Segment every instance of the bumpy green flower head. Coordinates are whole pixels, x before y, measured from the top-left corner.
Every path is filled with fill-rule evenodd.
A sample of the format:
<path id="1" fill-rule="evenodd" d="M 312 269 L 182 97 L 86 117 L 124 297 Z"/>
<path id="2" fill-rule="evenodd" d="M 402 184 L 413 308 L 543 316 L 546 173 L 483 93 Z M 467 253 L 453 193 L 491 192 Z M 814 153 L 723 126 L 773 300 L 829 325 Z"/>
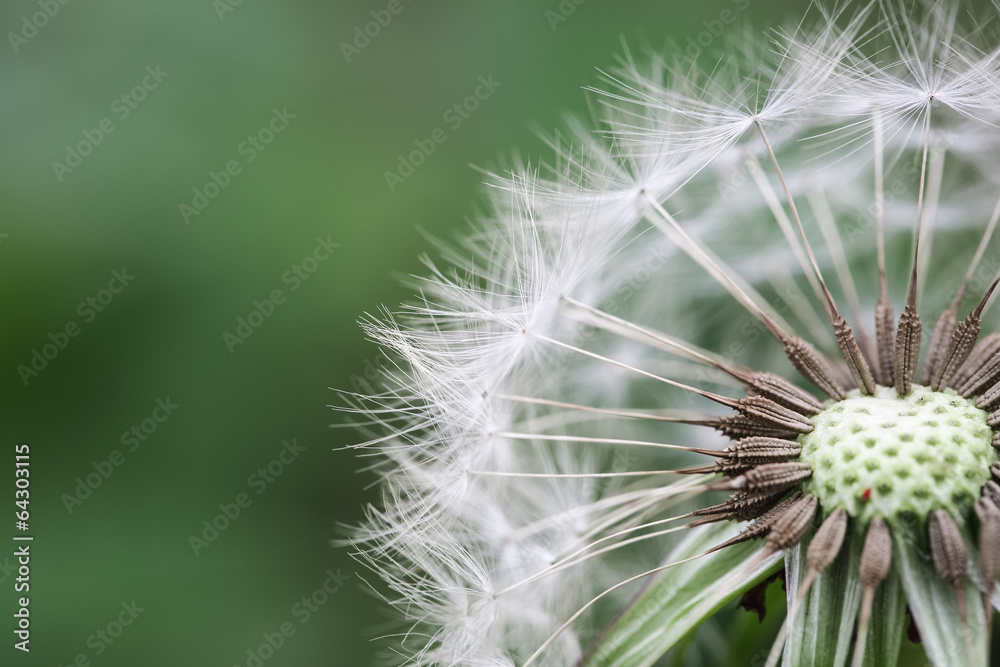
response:
<path id="1" fill-rule="evenodd" d="M 874 396 L 865 396 L 855 389 L 845 400 L 832 403 L 814 418 L 815 430 L 799 437 L 802 448 L 800 460 L 812 466 L 813 474 L 803 491 L 816 495 L 822 507 L 828 512 L 840 507 L 864 524 L 877 515 L 892 523 L 903 513 L 913 513 L 923 522 L 934 508 L 943 508 L 954 514 L 969 512 L 983 485 L 990 478 L 990 465 L 997 460 L 997 452 L 991 445 L 992 431 L 986 422 L 988 414 L 952 390 L 937 391 L 916 384 L 909 395 L 900 398 L 894 388 L 879 386 Z"/>

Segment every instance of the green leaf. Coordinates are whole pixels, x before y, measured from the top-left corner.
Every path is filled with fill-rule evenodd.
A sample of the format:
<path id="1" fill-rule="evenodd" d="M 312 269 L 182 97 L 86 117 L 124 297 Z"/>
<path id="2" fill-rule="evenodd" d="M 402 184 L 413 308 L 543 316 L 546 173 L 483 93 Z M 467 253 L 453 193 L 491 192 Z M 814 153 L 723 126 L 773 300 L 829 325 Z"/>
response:
<path id="1" fill-rule="evenodd" d="M 735 580 L 759 553 L 763 546 L 758 542 L 749 542 L 728 547 L 712 554 L 664 571 L 636 599 L 595 644 L 581 662 L 582 667 L 643 667 L 651 665 L 689 632 L 719 609 L 776 572 L 781 566 L 782 554 L 774 554 L 766 559 L 747 575 Z M 695 530 L 669 554 L 667 562 L 692 557 L 723 541 L 735 533 L 733 525 L 713 524 Z"/>
<path id="2" fill-rule="evenodd" d="M 799 610 L 794 615 L 793 622 L 784 651 L 783 664 L 787 666 L 841 666 L 846 663 L 851 645 L 852 634 L 860 600 L 861 585 L 858 576 L 858 563 L 863 540 L 848 534 L 837 558 L 815 581 Z M 805 572 L 804 564 L 810 536 L 788 553 L 786 570 L 787 594 L 789 608 L 792 605 Z"/>
<path id="3" fill-rule="evenodd" d="M 964 589 L 968 624 L 963 624 L 960 615 L 955 590 L 939 576 L 933 566 L 930 555 L 912 530 L 893 530 L 893 562 L 899 573 L 899 578 L 925 650 L 933 665 L 941 667 L 960 664 L 974 667 L 987 665 L 987 652 L 981 594 L 971 580 L 967 580 Z"/>

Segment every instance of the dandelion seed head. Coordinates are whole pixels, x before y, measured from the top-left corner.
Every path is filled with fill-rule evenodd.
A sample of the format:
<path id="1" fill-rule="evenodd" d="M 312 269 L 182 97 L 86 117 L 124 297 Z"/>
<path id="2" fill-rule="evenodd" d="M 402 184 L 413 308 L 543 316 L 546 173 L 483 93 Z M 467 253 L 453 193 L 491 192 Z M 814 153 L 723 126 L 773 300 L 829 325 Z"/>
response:
<path id="1" fill-rule="evenodd" d="M 990 475 L 990 467 L 998 458 L 991 444 L 993 433 L 987 423 L 987 413 L 953 391 L 939 392 L 917 385 L 908 396 L 901 398 L 889 387 L 880 387 L 875 396 L 862 396 L 857 390 L 850 392 L 845 400 L 832 404 L 814 418 L 815 430 L 798 438 L 802 444 L 801 460 L 809 464 L 814 474 L 803 490 L 816 495 L 826 512 L 842 507 L 861 525 L 867 525 L 872 517 L 879 516 L 892 524 L 904 513 L 925 521 L 933 509 L 944 507 L 954 508 L 960 514 L 968 513 Z"/>
<path id="2" fill-rule="evenodd" d="M 764 569 L 785 566 L 789 612 L 768 663 L 802 664 L 803 635 L 830 632 L 841 665 L 851 651 L 860 666 L 869 632 L 898 647 L 908 608 L 933 665 L 955 664 L 954 638 L 959 637 L 962 664 L 986 664 L 986 638 L 977 629 L 991 616 L 989 587 L 998 575 L 996 559 L 964 544 L 992 548 L 1000 535 L 997 447 L 1000 442 L 1000 338 L 989 305 L 998 272 L 993 231 L 1000 216 L 1000 38 L 998 10 L 975 22 L 958 2 L 813 6 L 805 18 L 762 39 L 759 32 L 732 30 L 721 58 L 693 63 L 625 52 L 590 91 L 599 115 L 596 128 L 574 121 L 547 136 L 552 161 L 486 172 L 487 201 L 465 237 L 425 259 L 427 275 L 412 280 L 417 296 L 397 312 L 384 311 L 363 320 L 364 333 L 388 352 L 376 390 L 342 397 L 364 437 L 358 448 L 381 478 L 380 496 L 349 540 L 356 556 L 382 580 L 374 587 L 400 615 L 389 662 L 422 666 L 592 665 L 626 647 L 644 651 L 665 635 L 663 653 L 707 618 L 727 593 L 747 591 Z M 628 635 L 631 620 L 687 609 L 647 637 Z M 702 578 L 684 569 L 734 554 L 745 554 L 726 574 Z M 851 610 L 824 624 L 805 606 Z M 699 588 L 704 607 L 673 596 Z M 896 615 L 872 611 L 891 602 Z"/>

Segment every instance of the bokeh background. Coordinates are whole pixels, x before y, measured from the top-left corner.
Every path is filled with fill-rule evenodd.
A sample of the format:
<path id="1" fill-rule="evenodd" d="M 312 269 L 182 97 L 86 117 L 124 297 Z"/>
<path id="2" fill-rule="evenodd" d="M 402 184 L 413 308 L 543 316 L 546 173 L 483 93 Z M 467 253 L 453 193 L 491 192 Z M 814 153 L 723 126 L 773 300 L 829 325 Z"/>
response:
<path id="1" fill-rule="evenodd" d="M 17 441 L 31 444 L 32 636 L 30 656 L 12 650 L 13 546 L 0 548 L 0 608 L 5 619 L 0 661 L 3 665 L 255 665 L 252 654 L 285 623 L 296 631 L 261 663 L 270 666 L 368 665 L 385 643 L 373 642 L 387 619 L 347 551 L 330 545 L 377 495 L 362 460 L 340 449 L 357 438 L 330 409 L 334 387 L 355 389 L 380 358 L 355 324 L 362 314 L 407 298 L 398 276 L 422 271 L 417 255 L 431 247 L 422 232 L 447 238 L 463 229 L 482 177 L 470 165 L 499 165 L 516 149 L 528 158 L 548 155 L 533 130 L 558 128 L 566 113 L 586 114 L 585 87 L 621 52 L 621 40 L 661 49 L 670 38 L 683 50 L 708 33 L 709 49 L 721 49 L 730 18 L 763 30 L 803 12 L 805 0 L 427 2 L 399 1 L 400 12 L 366 41 L 356 35 L 394 3 L 350 1 L 173 0 L 169 2 L 9 0 L 0 5 L 0 118 L 0 471 L 0 542 L 13 536 L 13 446 Z M 752 615 L 739 611 L 724 625 L 733 664 L 748 664 L 773 631 L 774 616 L 762 635 Z M 384 175 L 438 127 L 448 137 L 410 176 L 390 187 Z M 251 501 L 212 542 L 196 549 L 190 541 L 243 492 Z M 239 344 L 225 339 L 276 289 L 285 300 Z M 481 77 L 499 84 L 456 128 L 443 114 L 479 87 Z M 21 370 L 72 322 L 80 328 L 34 375 Z M 270 124 L 276 110 L 294 117 L 259 150 L 243 144 Z M 109 643 L 99 637 L 132 601 L 142 612 Z M 135 277 L 119 294 L 103 293 L 116 270 Z M 123 434 L 145 422 L 148 435 L 132 452 Z M 325 261 L 309 263 L 319 239 L 338 246 Z M 272 463 L 292 440 L 303 449 L 288 465 Z M 177 405 L 162 423 L 150 421 L 159 400 Z M 96 473 L 101 483 L 84 499 L 76 488 Z M 213 174 L 227 186 L 198 202 Z M 66 153 L 81 142 L 95 144 L 78 162 Z M 296 266 L 316 269 L 298 284 L 289 274 Z M 314 609 L 306 616 L 301 600 L 312 597 Z M 180 205 L 205 207 L 186 217 Z M 271 465 L 270 481 L 253 475 Z M 232 161 L 236 175 L 218 177 Z M 87 299 L 105 299 L 99 313 Z"/>

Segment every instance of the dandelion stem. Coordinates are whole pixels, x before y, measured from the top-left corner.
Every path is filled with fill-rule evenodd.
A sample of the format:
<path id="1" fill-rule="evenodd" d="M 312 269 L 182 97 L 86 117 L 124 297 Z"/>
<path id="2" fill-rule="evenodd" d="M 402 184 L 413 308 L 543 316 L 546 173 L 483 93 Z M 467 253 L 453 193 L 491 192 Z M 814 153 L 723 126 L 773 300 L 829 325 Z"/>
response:
<path id="1" fill-rule="evenodd" d="M 660 332 L 655 331 L 623 319 L 588 305 L 565 295 L 561 297 L 563 301 L 594 316 L 598 321 L 609 322 L 638 333 L 658 343 L 663 347 L 679 355 L 720 369 L 733 374 L 735 370 L 715 355 L 691 345 L 683 343 Z M 738 374 L 733 376 L 738 378 Z"/>
<path id="2" fill-rule="evenodd" d="M 814 254 L 806 236 L 799 214 L 790 190 L 762 124 L 758 121 L 754 121 L 756 125 L 783 189 L 792 215 L 794 219 L 816 277 L 820 283 L 829 313 L 833 317 L 837 312 L 835 304 L 823 278 Z"/>
<path id="3" fill-rule="evenodd" d="M 505 595 L 522 586 L 539 580 L 547 576 L 582 563 L 590 559 L 639 542 L 659 537 L 690 528 L 686 525 L 675 527 L 638 536 L 610 545 L 589 553 L 580 558 L 573 558 L 596 544 L 618 536 L 639 530 L 661 522 L 652 523 L 633 527 L 589 544 L 541 571 L 516 583 L 509 586 L 495 594 L 496 598 Z M 664 521 L 679 519 L 683 517 L 674 517 Z"/>
<path id="4" fill-rule="evenodd" d="M 534 334 L 538 339 L 619 367 L 644 376 L 699 395 L 709 399 L 731 407 L 735 401 L 732 399 L 703 390 L 648 372 L 638 368 L 557 340 L 541 334 Z"/>
<path id="5" fill-rule="evenodd" d="M 680 414 L 664 415 L 640 411 L 600 408 L 546 399 L 501 394 L 497 394 L 496 398 L 503 400 L 532 404 L 536 404 L 583 411 L 598 414 L 629 418 L 644 419 L 667 422 L 686 422 L 692 419 L 709 418 L 705 415 L 680 410 L 668 412 Z"/>
<path id="6" fill-rule="evenodd" d="M 928 273 L 928 267 L 933 251 L 934 236 L 933 232 L 936 221 L 936 214 L 939 202 L 946 154 L 942 147 L 942 150 L 929 151 L 926 189 L 924 222 L 922 234 L 924 238 L 924 252 L 920 258 L 920 264 L 917 295 L 918 309 L 922 304 L 922 296 Z M 927 140 L 929 145 L 929 135 Z"/>
<path id="7" fill-rule="evenodd" d="M 642 489 L 620 493 L 586 505 L 555 513 L 514 530 L 513 533 L 518 539 L 538 533 L 573 518 L 603 511 L 609 510 L 609 514 L 588 529 L 588 531 L 577 537 L 574 543 L 589 539 L 612 526 L 624 522 L 631 516 L 637 516 L 650 511 L 660 505 L 666 506 L 686 500 L 690 496 L 699 493 L 698 483 L 709 477 L 695 478 L 673 482 L 672 487 L 689 487 L 689 494 L 662 494 L 658 490 Z M 615 507 L 623 508 L 612 512 Z"/>
<path id="8" fill-rule="evenodd" d="M 735 399 L 696 388 L 637 368 L 551 338 L 542 334 L 535 334 L 538 339 L 620 367 L 693 393 L 735 410 L 757 422 L 769 425 L 774 428 L 788 429 L 800 433 L 810 432 L 814 427 L 813 423 L 799 410 L 787 407 L 765 396 L 756 395 Z"/>
<path id="9" fill-rule="evenodd" d="M 467 474 L 485 476 L 526 478 L 564 479 L 607 478 L 681 474 L 680 469 L 674 470 L 629 471 L 605 473 L 525 473 L 498 471 L 470 470 Z"/>
<path id="10" fill-rule="evenodd" d="M 919 257 L 919 246 L 922 235 L 922 222 L 925 197 L 925 192 L 926 176 L 928 160 L 931 119 L 931 110 L 929 105 L 925 114 L 924 142 L 922 152 L 921 165 L 917 203 L 915 240 L 914 241 L 914 253 L 913 262 L 914 266 L 911 279 L 917 281 L 917 268 Z"/>
<path id="11" fill-rule="evenodd" d="M 538 440 L 556 442 L 573 442 L 620 445 L 637 446 L 695 452 L 699 453 L 703 451 L 697 448 L 648 441 L 580 436 L 518 433 L 514 432 L 500 432 L 493 434 L 497 437 L 519 440 Z M 479 474 L 491 474 L 484 471 Z"/>
<path id="12" fill-rule="evenodd" d="M 792 275 L 783 267 L 779 265 L 764 267 L 766 279 L 775 291 L 791 309 L 815 341 L 822 341 L 828 347 L 830 342 L 834 342 L 829 328 L 823 319 L 817 313 L 811 301 L 795 281 Z"/>
<path id="13" fill-rule="evenodd" d="M 536 651 L 523 663 L 522 667 L 528 667 L 536 661 L 539 657 L 558 637 L 564 631 L 588 609 L 605 596 L 627 585 L 646 577 L 679 565 L 696 560 L 705 554 L 699 554 L 694 556 L 654 568 L 624 580 L 606 589 L 592 598 L 586 603 L 542 643 Z"/>
<path id="14" fill-rule="evenodd" d="M 875 213 L 877 248 L 877 257 L 880 285 L 880 293 L 887 293 L 887 277 L 885 255 L 884 220 L 884 130 L 881 112 L 877 108 L 873 115 L 873 130 L 875 197 Z"/>
<path id="15" fill-rule="evenodd" d="M 951 305 L 957 310 L 968 286 L 980 262 L 993 235 L 998 222 L 1000 219 L 1000 199 L 998 199 L 983 235 L 968 269 Z M 988 309 L 984 306 L 983 313 Z"/>
<path id="16" fill-rule="evenodd" d="M 710 477 L 708 475 L 672 483 L 672 487 L 676 488 L 683 487 L 687 489 L 686 493 L 675 494 L 662 492 L 662 489 L 652 491 L 645 489 L 634 492 L 638 500 L 633 507 L 627 506 L 616 514 L 609 514 L 604 520 L 597 523 L 586 532 L 579 536 L 572 544 L 580 543 L 619 523 L 623 523 L 630 515 L 638 516 L 644 513 L 651 512 L 658 506 L 663 505 L 664 509 L 674 503 L 682 502 L 701 492 L 699 484 Z M 687 518 L 690 514 L 677 517 L 678 519 Z"/>
<path id="17" fill-rule="evenodd" d="M 789 187 L 761 122 L 757 120 L 755 124 L 763 141 L 783 189 L 791 212 L 816 276 L 821 286 L 827 309 L 835 335 L 843 356 L 859 389 L 865 394 L 875 394 L 875 382 L 867 363 L 851 330 L 840 313 L 822 275 L 813 251 L 805 233 L 802 222 Z"/>
<path id="18" fill-rule="evenodd" d="M 742 287 L 702 248 L 687 234 L 679 224 L 663 207 L 643 189 L 642 194 L 660 217 L 649 220 L 669 237 L 676 239 L 675 234 L 680 237 L 680 244 L 686 253 L 699 264 L 752 314 L 760 320 L 777 339 L 783 342 L 789 337 L 789 327 L 776 313 L 766 314 L 747 293 L 752 293 L 757 300 L 764 301 L 750 286 Z"/>
<path id="19" fill-rule="evenodd" d="M 772 374 L 760 373 L 731 365 L 721 358 L 683 344 L 660 333 L 635 324 L 591 307 L 568 297 L 564 296 L 565 301 L 599 318 L 638 333 L 659 343 L 678 354 L 711 366 L 727 374 L 762 395 L 803 414 L 815 414 L 822 410 L 822 405 L 811 395 Z"/>
<path id="20" fill-rule="evenodd" d="M 807 195 L 824 239 L 832 257 L 838 278 L 847 299 L 852 318 L 857 324 L 857 337 L 860 344 L 870 359 L 876 359 L 870 339 L 861 324 L 862 318 L 860 301 L 845 250 L 840 238 L 835 219 L 823 189 L 815 185 L 807 190 Z"/>
<path id="21" fill-rule="evenodd" d="M 885 254 L 884 223 L 884 130 L 881 112 L 877 108 L 873 115 L 875 215 L 879 280 L 879 296 L 876 306 L 875 323 L 878 361 L 876 365 L 877 377 L 881 384 L 890 385 L 895 383 L 895 357 L 894 314 L 889 302 Z"/>
<path id="22" fill-rule="evenodd" d="M 897 392 L 901 395 L 907 395 L 910 391 L 919 353 L 922 327 L 917 309 L 919 250 L 922 231 L 922 222 L 931 114 L 929 105 L 925 115 L 925 125 L 924 142 L 918 192 L 917 212 L 914 239 L 914 250 L 910 280 L 905 307 L 898 324 L 895 345 L 895 364 L 894 373 Z"/>
<path id="23" fill-rule="evenodd" d="M 809 283 L 826 311 L 828 317 L 833 316 L 823 291 L 823 287 L 816 277 L 816 273 L 810 270 L 809 259 L 803 252 L 802 246 L 796 237 L 796 233 L 772 186 L 755 160 L 749 159 L 747 163 L 748 169 L 763 198 L 770 209 Z"/>

